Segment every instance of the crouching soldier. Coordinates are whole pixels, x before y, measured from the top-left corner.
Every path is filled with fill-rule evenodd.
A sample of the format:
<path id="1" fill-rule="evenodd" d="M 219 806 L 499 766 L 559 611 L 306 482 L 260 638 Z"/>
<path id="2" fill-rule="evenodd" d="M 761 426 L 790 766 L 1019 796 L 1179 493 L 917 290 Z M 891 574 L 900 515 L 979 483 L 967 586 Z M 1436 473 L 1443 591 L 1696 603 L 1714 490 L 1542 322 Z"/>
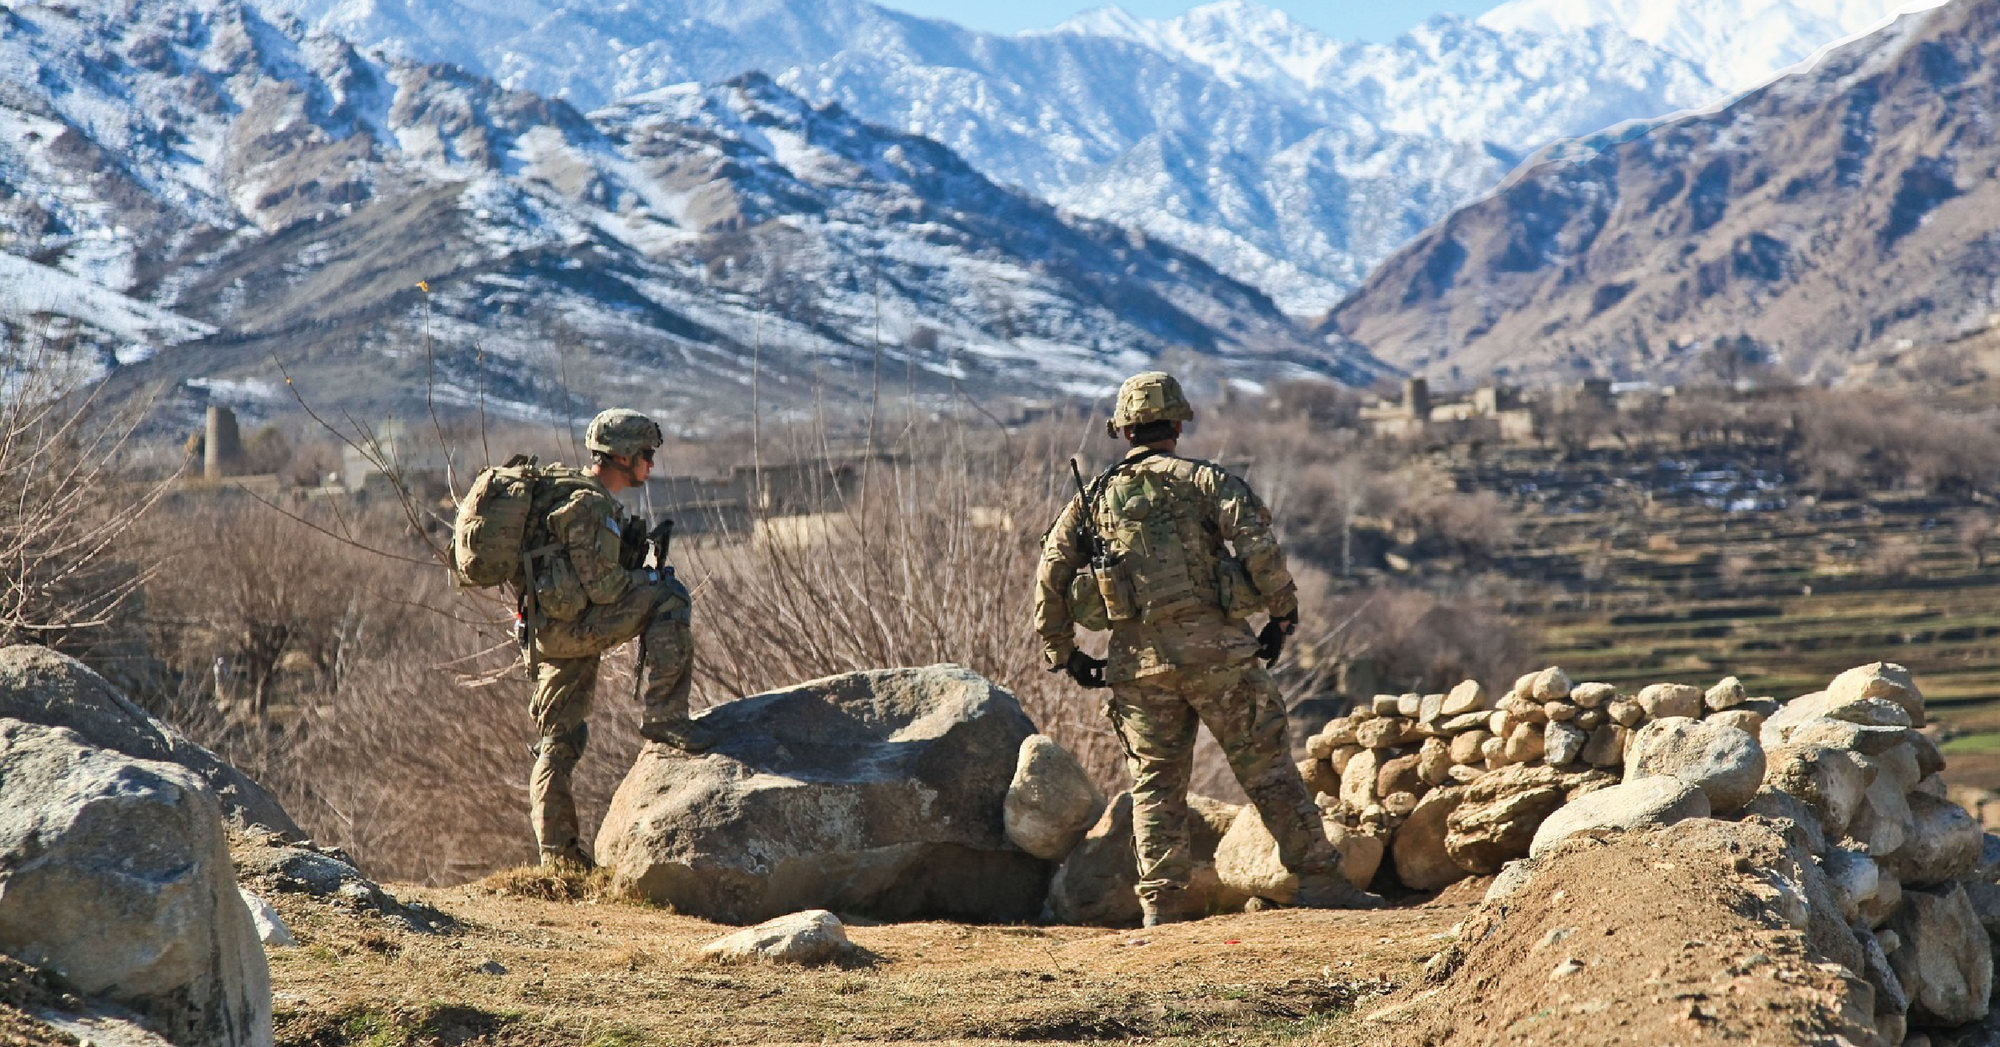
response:
<path id="1" fill-rule="evenodd" d="M 1044 538 L 1033 621 L 1051 671 L 1067 671 L 1082 687 L 1109 687 L 1112 718 L 1126 746 L 1132 778 L 1139 897 L 1147 926 L 1190 918 L 1185 894 L 1191 871 L 1188 795 L 1198 725 L 1206 723 L 1277 843 L 1283 864 L 1298 877 L 1297 905 L 1326 908 L 1373 907 L 1381 899 L 1353 888 L 1340 873 L 1338 853 L 1326 837 L 1318 809 L 1292 763 L 1285 711 L 1275 684 L 1257 657 L 1273 662 L 1299 619 L 1295 590 L 1265 507 L 1244 482 L 1216 465 L 1175 455 L 1183 423 L 1194 415 L 1175 378 L 1151 371 L 1125 381 L 1107 431 L 1131 444 L 1130 452 L 1070 501 Z M 1077 650 L 1074 631 L 1080 617 L 1085 627 L 1111 630 L 1108 663 Z M 1245 621 L 1254 611 L 1268 614 L 1270 623 L 1254 636 Z"/>
<path id="2" fill-rule="evenodd" d="M 594 864 L 580 844 L 571 777 L 587 743 L 589 717 L 602 653 L 628 640 L 641 639 L 643 737 L 695 753 L 714 744 L 709 727 L 688 715 L 693 658 L 690 593 L 663 562 L 644 567 L 646 523 L 626 515 L 614 495 L 644 484 L 663 439 L 659 425 L 637 412 L 613 408 L 596 416 L 585 435 L 592 462 L 587 470 L 550 469 L 538 486 L 530 543 L 552 551 L 535 559 L 535 622 L 524 654 L 534 684 L 529 708 L 541 735 L 529 788 L 531 819 L 544 865 L 567 862 L 586 868 Z"/>

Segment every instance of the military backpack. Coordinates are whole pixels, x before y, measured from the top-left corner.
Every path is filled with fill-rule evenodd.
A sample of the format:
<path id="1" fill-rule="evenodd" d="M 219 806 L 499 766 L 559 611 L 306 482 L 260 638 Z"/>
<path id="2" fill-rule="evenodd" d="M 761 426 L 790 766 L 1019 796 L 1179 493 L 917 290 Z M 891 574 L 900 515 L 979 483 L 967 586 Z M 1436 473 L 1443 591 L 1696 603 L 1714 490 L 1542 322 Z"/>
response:
<path id="1" fill-rule="evenodd" d="M 452 564 L 455 578 L 462 586 L 484 588 L 515 582 L 534 575 L 533 562 L 561 548 L 546 533 L 545 517 L 550 507 L 591 482 L 586 474 L 561 466 L 542 467 L 532 456 L 517 455 L 503 465 L 485 468 L 477 475 L 460 505 L 453 529 Z"/>

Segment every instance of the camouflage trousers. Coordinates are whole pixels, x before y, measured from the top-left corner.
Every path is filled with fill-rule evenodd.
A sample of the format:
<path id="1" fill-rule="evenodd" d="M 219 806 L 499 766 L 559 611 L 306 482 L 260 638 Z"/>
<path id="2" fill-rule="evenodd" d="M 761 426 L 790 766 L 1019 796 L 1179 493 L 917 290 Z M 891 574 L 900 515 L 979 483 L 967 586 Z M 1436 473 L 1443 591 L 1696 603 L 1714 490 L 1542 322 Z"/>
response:
<path id="1" fill-rule="evenodd" d="M 1113 701 L 1130 754 L 1128 763 L 1133 781 L 1133 817 L 1140 900 L 1149 913 L 1177 908 L 1192 871 L 1187 797 L 1198 726 L 1205 723 L 1224 751 L 1232 770 L 1278 844 L 1280 859 L 1288 870 L 1303 877 L 1337 874 L 1340 858 L 1323 830 L 1321 817 L 1292 760 L 1285 711 L 1276 686 L 1264 668 L 1251 660 L 1211 665 L 1185 667 L 1112 685 Z"/>
<path id="2" fill-rule="evenodd" d="M 637 637 L 642 640 L 642 719 L 646 723 L 687 719 L 694 659 L 690 598 L 686 588 L 670 575 L 657 583 L 634 587 L 617 603 L 590 606 L 578 619 L 548 623 L 536 630 L 536 658 L 529 710 L 541 735 L 529 784 L 530 821 L 543 857 L 582 854 L 571 777 L 586 747 L 590 715 L 602 652 Z"/>

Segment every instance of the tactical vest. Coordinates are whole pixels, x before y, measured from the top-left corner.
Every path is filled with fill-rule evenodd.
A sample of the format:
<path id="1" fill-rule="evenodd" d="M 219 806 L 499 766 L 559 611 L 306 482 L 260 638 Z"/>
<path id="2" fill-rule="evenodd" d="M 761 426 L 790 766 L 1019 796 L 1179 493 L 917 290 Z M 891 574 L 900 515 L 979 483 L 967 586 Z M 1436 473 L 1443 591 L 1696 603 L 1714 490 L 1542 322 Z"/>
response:
<path id="1" fill-rule="evenodd" d="M 1114 468 L 1098 486 L 1089 511 L 1113 558 L 1104 601 L 1108 620 L 1159 621 L 1202 610 L 1220 611 L 1228 618 L 1241 620 L 1261 608 L 1262 600 L 1241 564 L 1228 552 L 1207 510 L 1208 498 L 1191 478 L 1174 469 Z"/>

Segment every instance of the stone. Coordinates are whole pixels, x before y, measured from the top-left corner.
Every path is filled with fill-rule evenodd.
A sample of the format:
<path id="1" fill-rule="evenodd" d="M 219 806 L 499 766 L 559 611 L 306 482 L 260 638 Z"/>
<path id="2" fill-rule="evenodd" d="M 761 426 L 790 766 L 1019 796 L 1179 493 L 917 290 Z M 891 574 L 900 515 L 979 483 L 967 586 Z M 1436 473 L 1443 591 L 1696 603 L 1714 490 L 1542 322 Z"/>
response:
<path id="1" fill-rule="evenodd" d="M 1862 763 L 1862 758 L 1848 750 L 1810 744 L 1786 745 L 1766 748 L 1765 784 L 1785 792 L 1805 803 L 1818 817 L 1825 835 L 1836 839 L 1846 833 L 1873 778 L 1873 769 Z"/>
<path id="2" fill-rule="evenodd" d="M 1340 775 L 1327 760 L 1306 759 L 1298 762 L 1297 769 L 1309 795 L 1316 797 L 1323 795 L 1331 795 L 1337 800 L 1340 783 Z"/>
<path id="3" fill-rule="evenodd" d="M 1576 718 L 1572 721 L 1579 729 L 1590 732 L 1609 722 L 1609 716 L 1601 709 L 1593 709 L 1585 708 L 1580 710 Z"/>
<path id="4" fill-rule="evenodd" d="M 1580 833 L 1603 830 L 1633 831 L 1661 827 L 1691 818 L 1709 818 L 1711 806 L 1704 792 L 1695 785 L 1670 776 L 1655 776 L 1629 781 L 1584 795 L 1552 812 L 1533 835 L 1528 854 L 1532 858 L 1540 856 L 1562 840 Z"/>
<path id="5" fill-rule="evenodd" d="M 88 742 L 79 731 L 0 719 L 0 952 L 56 973 L 77 993 L 123 1006 L 141 1015 L 171 1043 L 209 1047 L 268 1047 L 273 1043 L 272 996 L 264 949 L 234 877 L 221 806 L 200 775 L 177 764 L 141 759 Z"/>
<path id="6" fill-rule="evenodd" d="M 1741 730 L 1755 738 L 1760 735 L 1764 719 L 1763 715 L 1753 710 L 1739 707 L 1712 713 L 1706 718 L 1707 722 L 1728 726 Z"/>
<path id="7" fill-rule="evenodd" d="M 1003 822 L 1007 839 L 1027 853 L 1046 860 L 1059 861 L 1101 815 L 1106 800 L 1072 754 L 1047 735 L 1035 734 L 1021 741 L 1015 769 L 1003 801 Z"/>
<path id="8" fill-rule="evenodd" d="M 1906 710 L 1900 705 L 1887 699 L 1867 698 L 1841 703 L 1829 702 L 1825 714 L 1829 718 L 1869 726 L 1886 726 L 1907 727 L 1914 726 Z"/>
<path id="9" fill-rule="evenodd" d="M 1872 934 L 1855 935 L 1863 950 L 1864 964 L 1859 973 L 1876 989 L 1876 1011 L 1878 1015 L 1893 1015 L 1900 1019 L 1904 1017 L 1909 1007 L 1909 999 L 1878 937 Z"/>
<path id="10" fill-rule="evenodd" d="M 1543 757 L 1549 764 L 1559 766 L 1571 764 L 1580 758 L 1589 738 L 1583 730 L 1567 722 L 1553 722 L 1544 730 L 1544 750 Z"/>
<path id="11" fill-rule="evenodd" d="M 1497 736 L 1504 737 L 1510 732 L 1516 721 L 1506 710 L 1496 709 L 1487 714 L 1486 729 Z"/>
<path id="12" fill-rule="evenodd" d="M 1385 856 L 1387 845 L 1385 836 L 1337 825 L 1328 828 L 1328 836 L 1341 856 L 1341 873 L 1355 888 L 1366 890 L 1376 875 Z"/>
<path id="13" fill-rule="evenodd" d="M 1785 837 L 1791 847 L 1805 853 L 1819 855 L 1827 853 L 1828 841 L 1820 816 L 1803 802 L 1790 794 L 1766 784 L 1742 810 L 1741 817 L 1747 820 L 1760 820 Z"/>
<path id="14" fill-rule="evenodd" d="M 1307 758 L 1311 760 L 1326 760 L 1337 746 L 1330 731 L 1324 730 L 1309 737 L 1306 742 L 1305 749 Z"/>
<path id="15" fill-rule="evenodd" d="M 71 657 L 40 646 L 16 645 L 0 648 L 0 718 L 74 730 L 85 744 L 144 760 L 160 761 L 182 766 L 200 778 L 221 805 L 226 818 L 237 826 L 279 833 L 291 839 L 304 839 L 304 833 L 271 795 L 248 776 L 140 708 L 97 673 Z"/>
<path id="16" fill-rule="evenodd" d="M 1428 694 L 1423 696 L 1419 704 L 1417 719 L 1422 725 L 1433 726 L 1438 725 L 1443 719 L 1443 704 L 1446 696 L 1442 694 Z"/>
<path id="17" fill-rule="evenodd" d="M 1524 858 L 1506 862 L 1494 877 L 1482 899 L 1483 903 L 1490 906 L 1500 905 L 1526 887 L 1537 869 L 1536 863 Z"/>
<path id="18" fill-rule="evenodd" d="M 1628 733 L 1627 729 L 1615 723 L 1606 723 L 1593 730 L 1580 756 L 1583 761 L 1594 767 L 1605 768 L 1622 766 Z"/>
<path id="19" fill-rule="evenodd" d="M 1821 716 L 1779 724 L 1770 732 L 1765 732 L 1765 744 L 1815 744 L 1852 750 L 1866 756 L 1877 756 L 1897 746 L 1911 744 L 1910 739 L 1920 736 L 1909 728 L 1897 726 L 1868 726 Z"/>
<path id="20" fill-rule="evenodd" d="M 1887 776 L 1900 789 L 1906 792 L 1916 789 L 1924 776 L 1919 767 L 1914 748 L 1905 743 L 1891 747 L 1872 758 L 1877 767 L 1878 776 Z"/>
<path id="21" fill-rule="evenodd" d="M 1993 956 L 1990 942 L 1964 889 L 1955 883 L 1940 891 L 1909 891 L 1904 894 L 1902 907 L 1888 925 L 1901 939 L 1901 946 L 1888 956 L 1891 965 L 1910 999 L 1909 1020 L 1918 1026 L 1953 1026 L 1985 1018 L 1993 986 Z"/>
<path id="22" fill-rule="evenodd" d="M 1497 710 L 1508 715 L 1510 725 L 1547 723 L 1548 719 L 1546 711 L 1541 703 L 1518 695 L 1510 695 L 1501 699 Z"/>
<path id="23" fill-rule="evenodd" d="M 1417 806 L 1420 794 L 1409 791 L 1396 791 L 1384 797 L 1381 804 L 1384 811 L 1393 818 L 1399 819 L 1406 818 Z"/>
<path id="24" fill-rule="evenodd" d="M 1291 904 L 1297 897 L 1298 880 L 1295 872 L 1286 868 L 1279 859 L 1277 842 L 1268 830 L 1255 807 L 1246 805 L 1237 815 L 1217 845 L 1214 854 L 1215 873 L 1223 885 L 1234 891 L 1281 904 Z"/>
<path id="25" fill-rule="evenodd" d="M 1990 941 L 2000 944 L 2000 885 L 1985 883 L 1962 884 L 1977 919 L 1986 930 Z"/>
<path id="26" fill-rule="evenodd" d="M 1419 752 L 1418 776 L 1424 783 L 1434 786 L 1442 785 L 1449 781 L 1449 770 L 1453 763 L 1451 743 L 1445 739 L 1435 737 L 1426 739 Z"/>
<path id="27" fill-rule="evenodd" d="M 1708 710 L 1718 712 L 1736 707 L 1748 700 L 1748 696 L 1740 680 L 1735 675 L 1724 678 L 1703 694 L 1703 704 Z"/>
<path id="28" fill-rule="evenodd" d="M 1862 923 L 1862 906 L 1876 900 L 1880 894 L 1883 875 L 1880 865 L 1871 857 L 1857 850 L 1837 846 L 1820 857 L 1820 862 L 1842 918 L 1850 924 Z"/>
<path id="29" fill-rule="evenodd" d="M 1339 797 L 1343 805 L 1358 811 L 1379 802 L 1380 795 L 1376 788 L 1383 758 L 1379 750 L 1364 749 L 1352 758 L 1342 773 Z"/>
<path id="30" fill-rule="evenodd" d="M 1764 780 L 1766 756 L 1755 737 L 1735 727 L 1703 720 L 1670 717 L 1653 721 L 1635 731 L 1627 745 L 1624 778 L 1628 782 L 1652 775 L 1670 775 L 1704 790 L 1715 814 L 1734 814 L 1750 801 Z"/>
<path id="31" fill-rule="evenodd" d="M 1395 873 L 1404 886 L 1417 891 L 1439 890 L 1466 877 L 1469 873 L 1452 859 L 1445 847 L 1448 819 L 1461 802 L 1464 793 L 1458 786 L 1436 789 L 1423 797 L 1401 827 L 1395 833 L 1389 848 Z"/>
<path id="32" fill-rule="evenodd" d="M 729 961 L 759 961 L 803 965 L 825 964 L 855 951 L 842 923 L 831 911 L 814 909 L 777 917 L 710 942 L 700 949 L 704 957 Z"/>
<path id="33" fill-rule="evenodd" d="M 1975 865 L 1963 878 L 1967 883 L 1992 884 L 2000 881 L 2000 837 L 1990 832 L 1982 832 L 1979 856 Z"/>
<path id="34" fill-rule="evenodd" d="M 1617 697 L 1617 689 L 1612 685 L 1600 682 L 1588 682 L 1574 685 L 1568 699 L 1584 709 L 1600 709 Z"/>
<path id="35" fill-rule="evenodd" d="M 1566 698 L 1571 694 L 1572 686 L 1569 677 L 1558 667 L 1549 667 L 1534 675 L 1527 694 L 1536 701 L 1543 702 Z"/>
<path id="36" fill-rule="evenodd" d="M 1654 720 L 1671 717 L 1700 717 L 1702 710 L 1703 691 L 1690 685 L 1672 683 L 1656 683 L 1643 688 L 1635 698 L 1646 719 Z"/>
<path id="37" fill-rule="evenodd" d="M 1382 763 L 1377 776 L 1376 795 L 1384 798 L 1396 792 L 1416 792 L 1422 789 L 1423 783 L 1420 775 L 1421 755 L 1414 753 L 1387 759 Z"/>
<path id="38" fill-rule="evenodd" d="M 1487 711 L 1474 711 L 1447 718 L 1440 723 L 1440 730 L 1447 735 L 1457 736 L 1490 728 L 1491 713 Z"/>
<path id="39" fill-rule="evenodd" d="M 1413 693 L 1406 693 L 1398 696 L 1396 715 L 1413 721 L 1417 719 L 1421 711 L 1423 695 Z"/>
<path id="40" fill-rule="evenodd" d="M 1483 745 L 1492 735 L 1483 729 L 1476 729 L 1454 736 L 1449 744 L 1449 755 L 1454 764 L 1470 764 L 1484 760 Z"/>
<path id="41" fill-rule="evenodd" d="M 1399 715 L 1400 695 L 1375 695 L 1371 700 L 1370 707 L 1375 717 L 1382 717 L 1395 716 Z"/>
<path id="42" fill-rule="evenodd" d="M 1947 762 L 1935 739 L 1919 730 L 1911 730 L 1905 738 L 1916 758 L 1920 775 L 1925 778 L 1937 775 L 1946 769 Z"/>
<path id="43" fill-rule="evenodd" d="M 1468 783 L 1481 777 L 1485 772 L 1484 767 L 1467 764 L 1454 764 L 1449 773 L 1452 781 L 1461 784 Z"/>
<path id="44" fill-rule="evenodd" d="M 294 947 L 298 945 L 297 940 L 274 907 L 268 902 L 247 890 L 239 888 L 239 893 L 252 920 L 253 926 L 261 943 L 267 947 Z"/>
<path id="45" fill-rule="evenodd" d="M 1496 770 L 1506 765 L 1505 750 L 1505 737 L 1494 736 L 1486 739 L 1481 745 L 1481 753 L 1483 762 L 1488 770 Z"/>
<path id="46" fill-rule="evenodd" d="M 275 835 L 244 840 L 233 851 L 236 879 L 245 887 L 272 894 L 299 893 L 330 902 L 348 910 L 384 918 L 423 934 L 452 928 L 453 920 L 425 904 L 401 902 L 363 875 L 341 851 L 320 849 L 309 843 L 290 843 Z"/>
<path id="47" fill-rule="evenodd" d="M 1319 735 L 1327 740 L 1329 749 L 1357 744 L 1355 732 L 1359 722 L 1349 717 L 1337 717 L 1329 722 Z"/>
<path id="48" fill-rule="evenodd" d="M 1847 829 L 1847 835 L 1878 860 L 1896 852 L 1910 840 L 1915 830 L 1914 816 L 1906 793 L 1887 775 L 1878 775 L 1864 793 L 1862 801 Z"/>
<path id="49" fill-rule="evenodd" d="M 1646 718 L 1645 710 L 1634 700 L 1618 699 L 1607 704 L 1604 708 L 1613 722 L 1622 727 L 1631 728 Z"/>
<path id="50" fill-rule="evenodd" d="M 1573 703 L 1561 699 L 1549 701 L 1543 705 L 1544 712 L 1551 723 L 1572 721 L 1581 713 L 1581 708 Z"/>
<path id="51" fill-rule="evenodd" d="M 1386 715 L 1369 720 L 1357 727 L 1356 734 L 1358 743 L 1370 749 L 1379 750 L 1391 749 L 1401 745 L 1410 734 L 1411 721 L 1395 715 Z"/>
<path id="52" fill-rule="evenodd" d="M 1329 764 L 1337 775 L 1344 775 L 1353 758 L 1361 753 L 1371 751 L 1357 745 L 1350 745 L 1337 748 L 1330 755 L 1328 759 Z"/>
<path id="53" fill-rule="evenodd" d="M 1883 865 L 1905 885 L 1920 888 L 1935 886 L 1970 875 L 1979 866 L 1984 835 L 1979 826 L 1958 804 L 1923 793 L 1910 793 L 1905 798 L 1911 817 L 1911 829 L 1904 845 L 1882 859 Z"/>
<path id="54" fill-rule="evenodd" d="M 1887 699 L 1903 708 L 1912 725 L 1921 727 L 1927 723 L 1924 701 L 1908 669 L 1896 663 L 1874 662 L 1842 672 L 1829 683 L 1826 693 L 1836 705 L 1856 700 Z"/>
<path id="55" fill-rule="evenodd" d="M 1527 856 L 1532 839 L 1543 820 L 1565 803 L 1567 788 L 1564 776 L 1551 767 L 1518 765 L 1492 772 L 1466 787 L 1461 803 L 1447 818 L 1446 850 L 1454 862 L 1471 873 L 1486 874 L 1497 872 L 1507 861 Z"/>
<path id="56" fill-rule="evenodd" d="M 1031 920 L 1040 912 L 1050 873 L 1048 862 L 1020 850 L 1007 838 L 1003 811 L 1022 742 L 1036 732 L 1014 696 L 958 665 L 939 665 L 836 675 L 717 706 L 703 715 L 722 741 L 699 757 L 656 744 L 644 748 L 612 799 L 596 839 L 597 863 L 613 872 L 613 884 L 647 900 L 709 919 L 748 924 L 807 909 L 823 908 L 896 919 L 924 916 L 1001 921 Z"/>
<path id="57" fill-rule="evenodd" d="M 1489 708 L 1489 696 L 1483 686 L 1476 680 L 1466 680 L 1456 685 L 1447 694 L 1441 708 L 1442 715 L 1446 717 L 1455 717 Z"/>
<path id="58" fill-rule="evenodd" d="M 1545 737 L 1541 727 L 1532 723 L 1519 723 L 1506 738 L 1503 753 L 1508 763 L 1517 764 L 1539 760 L 1545 752 Z"/>

